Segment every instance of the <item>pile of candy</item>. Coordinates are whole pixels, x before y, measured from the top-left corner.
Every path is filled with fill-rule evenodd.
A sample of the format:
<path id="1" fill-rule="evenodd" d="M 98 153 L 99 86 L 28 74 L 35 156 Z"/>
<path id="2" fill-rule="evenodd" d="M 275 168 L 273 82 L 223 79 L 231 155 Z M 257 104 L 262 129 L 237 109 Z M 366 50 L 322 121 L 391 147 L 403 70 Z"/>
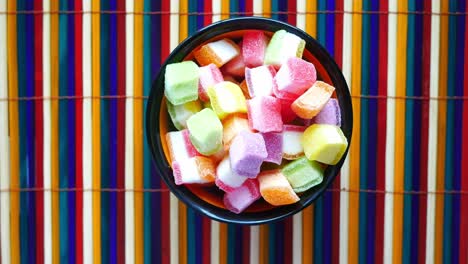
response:
<path id="1" fill-rule="evenodd" d="M 291 204 L 299 201 L 299 194 L 321 183 L 326 165 L 334 165 L 340 160 L 347 147 L 348 143 L 340 128 L 341 122 L 340 108 L 336 99 L 331 98 L 335 88 L 317 79 L 316 69 L 313 64 L 302 59 L 305 42 L 299 37 L 284 30 L 276 31 L 270 40 L 262 31 L 247 31 L 237 45 L 232 39 L 222 39 L 204 45 L 194 52 L 195 61 L 185 61 L 167 65 L 165 73 L 165 93 L 170 117 L 178 131 L 167 132 L 166 139 L 169 147 L 175 184 L 214 184 L 225 193 L 223 200 L 226 208 L 235 213 L 240 213 L 261 197 L 267 202 L 276 206 Z"/>

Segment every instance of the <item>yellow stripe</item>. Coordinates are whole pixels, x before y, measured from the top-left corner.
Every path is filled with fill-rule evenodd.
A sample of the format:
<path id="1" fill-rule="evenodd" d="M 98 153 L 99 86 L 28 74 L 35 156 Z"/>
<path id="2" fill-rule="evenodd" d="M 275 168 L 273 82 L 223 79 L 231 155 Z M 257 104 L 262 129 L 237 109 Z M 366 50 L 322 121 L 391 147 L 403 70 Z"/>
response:
<path id="1" fill-rule="evenodd" d="M 263 0 L 263 16 L 266 17 L 271 17 L 271 0 Z"/>
<path id="2" fill-rule="evenodd" d="M 314 225 L 313 220 L 314 222 L 314 205 L 311 205 L 303 210 L 302 219 L 303 224 L 302 241 L 302 248 L 303 246 L 302 254 L 303 252 L 302 259 L 302 263 L 313 263 L 313 259 L 314 253 L 313 249 Z"/>
<path id="3" fill-rule="evenodd" d="M 96 97 L 100 96 L 100 14 L 96 13 L 91 14 L 92 24 L 92 97 L 93 95 L 92 104 L 92 140 L 93 146 L 92 150 L 93 154 L 93 189 L 99 189 L 101 184 L 101 161 L 100 154 L 101 156 L 100 135 L 100 99 Z M 99 191 L 93 191 L 93 257 L 94 263 L 101 263 L 101 214 L 100 210 L 101 204 L 101 195 Z M 100 12 L 100 5 L 99 1 L 92 1 L 92 12 Z"/>
<path id="4" fill-rule="evenodd" d="M 188 17 L 186 14 L 188 11 L 188 0 L 181 0 L 179 6 L 181 15 L 179 17 L 179 42 L 182 42 L 188 35 Z"/>
<path id="5" fill-rule="evenodd" d="M 275 250 L 273 249 L 269 249 L 269 226 L 265 224 L 264 224 L 260 226 L 259 235 L 259 263 L 269 263 L 269 259 L 268 256 L 269 250 Z"/>
<path id="6" fill-rule="evenodd" d="M 444 180 L 446 146 L 445 144 L 446 134 L 446 124 L 447 100 L 440 100 L 439 103 L 438 120 L 437 159 L 437 165 L 436 188 L 437 191 L 444 191 Z M 433 73 L 435 74 L 439 74 L 439 96 L 443 97 L 447 95 L 447 86 L 448 50 L 448 29 L 449 25 L 448 16 L 440 16 L 440 52 L 439 73 Z M 444 205 L 444 194 L 436 194 L 436 201 L 435 226 L 434 263 L 438 264 L 443 262 L 443 227 L 444 223 L 443 219 Z M 449 12 L 449 1 L 441 1 L 441 12 Z"/>
<path id="7" fill-rule="evenodd" d="M 59 96 L 59 57 L 58 53 L 59 49 L 58 47 L 59 39 L 59 15 L 56 13 L 59 9 L 59 1 L 51 1 L 51 48 L 50 52 L 51 70 L 51 96 Z M 59 100 L 52 100 L 51 103 L 51 188 L 59 188 L 59 133 Z M 56 264 L 60 262 L 60 243 L 59 232 L 60 228 L 59 215 L 59 192 L 52 192 L 51 196 L 52 202 L 52 262 Z"/>
<path id="8" fill-rule="evenodd" d="M 226 264 L 227 262 L 227 254 L 228 256 L 227 250 L 228 230 L 227 224 L 221 223 L 220 226 L 220 234 L 219 241 L 220 239 L 219 256 L 220 257 L 219 262 L 221 264 Z"/>
<path id="9" fill-rule="evenodd" d="M 307 11 L 306 18 L 306 32 L 313 37 L 316 38 L 317 27 L 316 23 L 317 19 L 317 15 L 315 13 L 313 14 L 311 13 L 316 12 L 317 2 L 317 0 L 311 0 L 306 2 L 306 13 Z"/>
<path id="10" fill-rule="evenodd" d="M 395 105 L 396 109 L 395 118 L 395 160 L 394 183 L 395 191 L 404 191 L 404 171 L 405 121 L 405 100 L 396 100 Z M 396 96 L 405 96 L 406 84 L 406 53 L 407 31 L 407 14 L 397 14 L 397 32 L 396 63 L 397 67 L 396 74 Z M 403 216 L 403 194 L 396 194 L 394 199 L 393 246 L 393 263 L 400 263 L 402 259 L 402 248 Z M 403 0 L 398 0 L 398 12 L 407 12 L 407 1 Z"/>
<path id="11" fill-rule="evenodd" d="M 362 15 L 358 13 L 353 13 L 352 18 L 353 19 L 352 24 L 353 25 L 352 38 L 353 43 L 352 48 L 352 63 L 351 86 L 351 93 L 356 97 L 353 97 L 353 111 L 354 129 L 353 134 L 356 135 L 353 139 L 353 143 L 350 147 L 350 189 L 354 190 L 359 189 L 360 181 L 360 176 L 359 172 L 360 168 L 359 164 L 360 160 L 360 118 L 361 104 L 359 96 L 361 91 L 361 51 L 362 19 Z M 358 254 L 359 216 L 359 192 L 350 192 L 349 195 L 349 244 L 348 259 L 349 263 L 358 263 Z M 353 11 L 358 12 L 362 11 L 362 1 L 355 1 L 353 4 Z"/>
<path id="12" fill-rule="evenodd" d="M 227 19 L 229 18 L 230 6 L 230 1 L 228 0 L 222 0 L 221 7 L 221 19 Z"/>
<path id="13" fill-rule="evenodd" d="M 134 189 L 143 189 L 143 101 L 137 98 L 134 102 Z M 143 63 L 143 16 L 140 14 L 136 14 L 134 18 L 134 93 L 135 97 L 140 98 L 143 96 L 143 71 L 142 67 Z M 144 245 L 143 228 L 144 224 L 143 215 L 143 192 L 135 192 L 134 196 L 135 218 L 135 262 L 138 264 L 143 263 L 143 253 Z M 135 1 L 135 13 L 143 12 L 143 1 Z"/>
<path id="14" fill-rule="evenodd" d="M 19 182 L 19 126 L 18 101 L 9 101 L 9 116 L 10 150 L 10 186 L 15 189 L 20 187 Z M 18 97 L 17 54 L 17 24 L 16 15 L 8 15 L 7 21 L 8 29 L 8 51 L 10 55 L 8 57 L 8 88 L 9 97 Z M 11 250 L 11 259 L 13 263 L 20 263 L 19 226 L 19 192 L 11 192 L 10 198 L 11 204 L 10 220 L 11 226 L 10 236 Z M 16 12 L 16 0 L 9 0 L 7 8 L 9 12 Z"/>

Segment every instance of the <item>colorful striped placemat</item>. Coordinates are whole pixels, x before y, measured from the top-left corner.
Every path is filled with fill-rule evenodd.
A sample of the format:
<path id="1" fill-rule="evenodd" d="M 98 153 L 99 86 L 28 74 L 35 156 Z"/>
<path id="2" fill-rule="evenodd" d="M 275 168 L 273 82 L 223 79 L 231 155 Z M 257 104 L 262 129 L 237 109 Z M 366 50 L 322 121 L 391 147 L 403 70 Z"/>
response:
<path id="1" fill-rule="evenodd" d="M 468 24 L 466 0 L 384 0 L 380 1 L 322 0 L 209 0 L 154 1 L 96 0 L 3 0 L 0 6 L 0 263 L 255 263 L 468 263 L 468 141 L 464 138 L 468 133 Z M 177 200 L 168 190 L 157 174 L 151 160 L 145 134 L 144 114 L 151 83 L 168 54 L 184 39 L 206 25 L 231 17 L 252 15 L 270 17 L 299 27 L 317 39 L 335 59 L 342 69 L 351 91 L 354 110 L 354 135 L 348 158 L 332 187 L 312 206 L 284 221 L 260 226 L 241 226 L 216 222 L 200 215 Z"/>

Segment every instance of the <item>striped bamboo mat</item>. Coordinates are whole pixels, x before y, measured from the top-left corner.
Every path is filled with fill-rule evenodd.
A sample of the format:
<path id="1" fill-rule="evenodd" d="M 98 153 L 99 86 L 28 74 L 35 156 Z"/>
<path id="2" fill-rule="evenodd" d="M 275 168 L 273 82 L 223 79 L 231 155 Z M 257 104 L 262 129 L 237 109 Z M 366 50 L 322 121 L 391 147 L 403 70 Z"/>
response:
<path id="1" fill-rule="evenodd" d="M 0 0 L 0 263 L 11 263 L 213 263 L 468 263 L 468 141 L 464 137 L 468 135 L 468 24 L 466 0 L 361 0 L 291 0 L 287 1 L 233 0 L 132 1 L 116 0 Z M 293 217 L 278 223 L 250 227 L 218 223 L 201 216 L 177 201 L 169 192 L 155 172 L 145 139 L 144 118 L 146 100 L 154 77 L 163 61 L 178 43 L 204 26 L 219 20 L 244 15 L 265 16 L 284 21 L 303 29 L 325 46 L 341 67 L 351 90 L 354 108 L 354 135 L 348 159 L 332 187 L 313 205 Z"/>

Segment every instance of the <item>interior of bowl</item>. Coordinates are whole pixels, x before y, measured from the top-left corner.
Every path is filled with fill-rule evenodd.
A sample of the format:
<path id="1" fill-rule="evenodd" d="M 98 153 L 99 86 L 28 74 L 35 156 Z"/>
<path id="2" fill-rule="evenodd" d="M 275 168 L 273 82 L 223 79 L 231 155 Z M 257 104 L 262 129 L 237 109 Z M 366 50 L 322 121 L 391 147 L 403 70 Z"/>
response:
<path id="1" fill-rule="evenodd" d="M 282 29 L 297 35 L 306 41 L 306 47 L 302 58 L 313 63 L 316 67 L 318 79 L 322 80 L 336 87 L 334 96 L 339 100 L 342 116 L 342 130 L 350 144 L 352 128 L 352 114 L 351 101 L 348 88 L 339 68 L 325 50 L 312 38 L 304 32 L 290 25 L 278 21 L 262 18 L 251 18 L 237 18 L 216 23 L 200 31 L 180 44 L 171 54 L 166 61 L 153 85 L 147 108 L 147 121 L 148 139 L 154 160 L 157 166 L 158 171 L 172 192 L 185 203 L 213 219 L 225 222 L 245 224 L 258 224 L 278 220 L 299 211 L 314 201 L 331 183 L 338 173 L 346 155 L 347 151 L 340 162 L 336 165 L 327 167 L 325 171 L 324 180 L 321 184 L 301 194 L 301 200 L 297 203 L 287 206 L 273 207 L 261 199 L 256 202 L 241 214 L 235 214 L 225 209 L 222 200 L 224 193 L 214 186 L 209 187 L 197 185 L 176 186 L 174 182 L 168 148 L 165 139 L 165 134 L 175 129 L 168 115 L 164 96 L 164 69 L 167 64 L 192 59 L 194 51 L 205 43 L 226 37 L 235 40 L 239 40 L 246 29 L 264 30 L 265 34 L 270 36 L 276 31 Z"/>

